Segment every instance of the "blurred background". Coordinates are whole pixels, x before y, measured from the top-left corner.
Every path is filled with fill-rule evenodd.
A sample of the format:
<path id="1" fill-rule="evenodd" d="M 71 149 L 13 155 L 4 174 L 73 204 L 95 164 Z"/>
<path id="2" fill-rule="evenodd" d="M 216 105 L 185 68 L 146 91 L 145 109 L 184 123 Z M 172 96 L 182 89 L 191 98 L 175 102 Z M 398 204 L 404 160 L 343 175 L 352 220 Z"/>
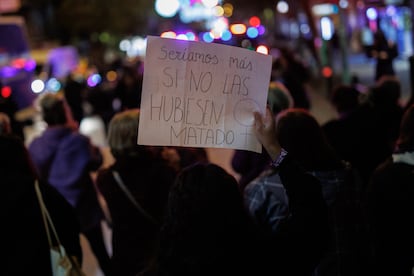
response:
<path id="1" fill-rule="evenodd" d="M 37 96 L 44 92 L 64 93 L 82 132 L 90 136 L 94 143 L 105 149 L 105 132 L 107 124 L 115 113 L 126 109 L 139 107 L 147 36 L 151 35 L 177 39 L 218 43 L 240 47 L 271 55 L 277 60 L 282 48 L 289 48 L 312 73 L 309 90 L 311 103 L 310 111 L 322 124 L 335 116 L 335 111 L 329 103 L 330 92 L 337 83 L 356 84 L 366 87 L 374 85 L 375 60 L 369 54 L 374 42 L 374 34 L 379 28 L 398 48 L 398 56 L 394 62 L 396 73 L 401 81 L 403 102 L 409 101 L 413 94 L 414 67 L 413 50 L 413 33 L 414 1 L 404 0 L 164 0 L 0 0 L 0 111 L 9 114 L 14 132 L 22 136 L 27 144 L 46 127 L 40 120 L 33 103 Z M 209 159 L 225 168 L 237 177 L 231 168 L 230 161 L 233 151 L 225 149 L 208 149 Z M 99 274 L 96 263 L 85 243 L 85 269 L 89 275 Z M 106 164 L 113 162 L 108 154 Z M 106 234 L 109 242 L 110 231 Z"/>

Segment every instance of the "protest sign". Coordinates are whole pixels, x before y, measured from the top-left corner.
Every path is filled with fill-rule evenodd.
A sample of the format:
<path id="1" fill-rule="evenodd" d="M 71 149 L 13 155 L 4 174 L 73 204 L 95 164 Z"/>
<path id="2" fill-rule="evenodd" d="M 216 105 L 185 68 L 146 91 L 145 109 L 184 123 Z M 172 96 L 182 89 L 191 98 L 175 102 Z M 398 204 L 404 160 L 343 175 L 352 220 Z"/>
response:
<path id="1" fill-rule="evenodd" d="M 246 49 L 218 44 L 179 40 L 149 36 L 147 40 L 147 48 L 144 63 L 144 72 L 140 111 L 140 119 L 138 135 L 138 144 L 147 145 L 242 149 L 261 152 L 261 146 L 255 137 L 253 131 L 254 111 L 258 111 L 264 114 L 270 77 L 272 57 Z"/>

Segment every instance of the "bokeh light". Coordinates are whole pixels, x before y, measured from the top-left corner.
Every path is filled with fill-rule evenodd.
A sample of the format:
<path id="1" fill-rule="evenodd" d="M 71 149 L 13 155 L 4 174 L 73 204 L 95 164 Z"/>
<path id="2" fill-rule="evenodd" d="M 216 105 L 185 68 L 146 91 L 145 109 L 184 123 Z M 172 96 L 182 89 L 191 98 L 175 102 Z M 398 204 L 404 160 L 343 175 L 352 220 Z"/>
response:
<path id="1" fill-rule="evenodd" d="M 31 88 L 34 93 L 40 93 L 45 89 L 45 85 L 43 81 L 39 79 L 35 80 L 31 83 Z"/>
<path id="2" fill-rule="evenodd" d="M 180 4 L 178 0 L 156 0 L 155 5 L 155 10 L 159 15 L 163 17 L 168 18 L 172 17 L 176 15 L 180 7 Z"/>
<path id="3" fill-rule="evenodd" d="M 206 33 L 202 34 L 202 40 L 205 42 L 210 43 L 214 41 L 214 39 L 212 35 L 211 36 L 210 32 L 204 32 Z"/>
<path id="4" fill-rule="evenodd" d="M 12 90 L 10 86 L 5 86 L 1 88 L 1 96 L 4 98 L 9 98 L 11 96 Z"/>
<path id="5" fill-rule="evenodd" d="M 47 81 L 46 85 L 46 89 L 49 91 L 54 92 L 58 92 L 61 88 L 62 87 L 60 82 L 55 78 L 51 78 Z"/>
<path id="6" fill-rule="evenodd" d="M 200 1 L 202 2 L 204 6 L 208 8 L 212 8 L 216 6 L 218 4 L 218 0 L 204 0 Z"/>
<path id="7" fill-rule="evenodd" d="M 175 32 L 171 31 L 166 31 L 168 32 L 163 32 L 160 36 L 160 37 L 165 38 L 172 38 L 172 39 L 176 38 L 177 34 Z"/>
<path id="8" fill-rule="evenodd" d="M 87 80 L 87 83 L 89 87 L 94 87 L 98 85 L 101 81 L 102 79 L 100 75 L 98 74 L 93 74 L 89 76 Z"/>
<path id="9" fill-rule="evenodd" d="M 366 11 L 366 15 L 368 19 L 372 20 L 376 20 L 378 16 L 377 10 L 376 9 L 371 7 L 372 8 L 368 8 Z"/>
<path id="10" fill-rule="evenodd" d="M 259 34 L 258 29 L 254 27 L 249 27 L 246 32 L 247 36 L 250 38 L 256 38 Z"/>
<path id="11" fill-rule="evenodd" d="M 288 12 L 289 10 L 289 6 L 287 2 L 285 1 L 279 1 L 277 4 L 276 8 L 278 12 L 283 14 Z"/>
<path id="12" fill-rule="evenodd" d="M 232 34 L 229 30 L 225 30 L 222 34 L 221 39 L 224 41 L 228 41 L 232 39 Z"/>
<path id="13" fill-rule="evenodd" d="M 230 31 L 234 34 L 238 35 L 239 34 L 244 34 L 246 31 L 246 26 L 243 24 L 234 24 L 230 26 Z"/>
<path id="14" fill-rule="evenodd" d="M 256 52 L 261 53 L 267 55 L 269 54 L 269 50 L 267 46 L 263 45 L 259 45 L 256 49 Z"/>
<path id="15" fill-rule="evenodd" d="M 258 27 L 261 23 L 260 19 L 256 16 L 252 16 L 249 20 L 249 24 L 254 27 Z"/>
<path id="16" fill-rule="evenodd" d="M 112 82 L 116 81 L 117 77 L 117 73 L 115 71 L 111 70 L 112 71 L 108 71 L 106 75 L 106 79 L 110 82 Z"/>

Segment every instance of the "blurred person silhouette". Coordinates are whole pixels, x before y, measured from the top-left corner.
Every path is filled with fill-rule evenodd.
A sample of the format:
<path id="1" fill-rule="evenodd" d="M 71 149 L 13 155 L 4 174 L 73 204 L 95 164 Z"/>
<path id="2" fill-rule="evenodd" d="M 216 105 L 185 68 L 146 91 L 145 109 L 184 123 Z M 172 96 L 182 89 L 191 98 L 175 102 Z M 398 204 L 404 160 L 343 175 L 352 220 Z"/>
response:
<path id="1" fill-rule="evenodd" d="M 296 57 L 294 52 L 290 49 L 286 47 L 283 47 L 279 49 L 280 54 L 279 58 L 274 61 L 272 71 L 273 76 L 273 80 L 279 81 L 283 83 L 286 87 L 290 93 L 293 99 L 294 103 L 294 107 L 309 109 L 311 107 L 311 103 L 309 98 L 306 84 L 310 81 L 311 75 L 310 71 L 304 63 Z"/>
<path id="2" fill-rule="evenodd" d="M 101 223 L 104 217 L 103 212 L 99 204 L 94 184 L 90 173 L 97 170 L 102 163 L 102 156 L 99 149 L 92 145 L 89 138 L 78 133 L 77 128 L 77 122 L 73 120 L 70 109 L 62 95 L 58 94 L 47 93 L 40 95 L 36 102 L 41 112 L 43 119 L 47 124 L 47 127 L 41 135 L 33 139 L 28 148 L 38 174 L 41 180 L 47 182 L 58 190 L 71 205 L 75 210 L 80 223 L 81 232 L 85 235 L 98 262 L 101 269 L 106 275 L 110 275 L 109 263 L 110 259 L 105 247 Z"/>
<path id="3" fill-rule="evenodd" d="M 370 221 L 372 224 L 372 233 L 375 257 L 374 270 L 374 275 L 396 275 L 394 276 L 412 275 L 412 269 L 414 266 L 414 223 L 412 219 L 414 211 L 414 105 L 410 105 L 405 112 L 401 122 L 399 134 L 394 151 L 387 159 L 376 168 L 371 178 L 368 192 L 370 216 Z"/>
<path id="4" fill-rule="evenodd" d="M 1 259 L 2 275 L 48 275 L 52 276 L 52 270 L 49 244 L 41 211 L 35 190 L 36 173 L 28 152 L 21 138 L 13 135 L 0 134 L 0 169 L 3 197 L 1 205 L 1 217 L 4 224 L 2 231 L 4 239 L 2 243 L 5 253 Z M 46 182 L 40 181 L 39 185 L 43 198 L 61 242 L 65 248 L 67 254 L 75 257 L 81 265 L 82 259 L 82 253 L 81 249 L 79 223 L 73 209 L 65 199 L 51 186 Z"/>
<path id="5" fill-rule="evenodd" d="M 261 252 L 254 250 L 255 238 L 251 222 L 248 217 L 243 205 L 242 197 L 239 191 L 236 179 L 219 166 L 209 163 L 197 163 L 183 169 L 179 174 L 169 193 L 166 217 L 161 230 L 159 251 L 155 275 L 165 276 L 216 275 L 264 275 L 256 261 Z"/>
<path id="6" fill-rule="evenodd" d="M 118 83 L 116 89 L 116 94 L 119 98 L 121 102 L 121 110 L 131 109 L 140 107 L 141 100 L 142 80 L 143 76 L 139 69 L 140 64 L 136 65 L 124 66 L 123 67 L 121 78 Z"/>
<path id="7" fill-rule="evenodd" d="M 21 121 L 16 119 L 16 115 L 19 111 L 19 108 L 15 98 L 13 93 L 11 88 L 2 84 L 1 79 L 0 82 L 0 89 L 4 89 L 5 92 L 9 91 L 9 93 L 12 93 L 10 97 L 4 97 L 0 96 L 0 112 L 8 116 L 8 119 L 11 131 L 16 135 L 23 139 L 25 138 L 23 129 L 26 124 L 30 123 L 30 121 Z"/>
<path id="8" fill-rule="evenodd" d="M 393 146 L 398 135 L 398 127 L 402 118 L 403 109 L 399 102 L 401 95 L 401 85 L 397 78 L 390 76 L 383 76 L 370 90 L 366 96 L 366 99 L 354 110 L 342 118 L 339 127 L 335 128 L 326 125 L 323 127 L 328 140 L 335 149 L 341 158 L 351 163 L 353 167 L 359 171 L 364 184 L 364 191 L 371 175 L 374 169 L 392 153 Z"/>
<path id="9" fill-rule="evenodd" d="M 63 91 L 66 101 L 70 107 L 74 118 L 80 124 L 84 116 L 84 112 L 83 108 L 84 98 L 83 94 L 85 93 L 86 87 L 85 83 L 77 81 L 74 77 L 73 74 L 69 74 L 66 79 L 65 85 Z"/>
<path id="10" fill-rule="evenodd" d="M 231 162 L 233 170 L 240 175 L 239 184 L 240 189 L 242 190 L 263 171 L 270 166 L 271 160 L 267 152 L 264 150 L 260 153 L 242 150 L 235 150 Z M 282 110 L 293 107 L 294 103 L 292 98 L 288 90 L 281 82 L 274 81 L 269 84 L 267 103 L 273 114 L 277 114 Z"/>
<path id="11" fill-rule="evenodd" d="M 262 251 L 266 252 L 265 267 L 274 275 L 311 275 L 325 253 L 328 245 L 329 229 L 327 207 L 322 194 L 321 185 L 318 179 L 306 172 L 296 160 L 279 143 L 274 116 L 268 107 L 265 116 L 255 112 L 255 124 L 254 128 L 256 136 L 268 153 L 273 161 L 270 169 L 264 172 L 244 189 L 244 199 L 245 205 L 256 226 L 259 231 L 261 239 L 260 243 Z"/>
<path id="12" fill-rule="evenodd" d="M 108 141 L 111 152 L 116 161 L 110 167 L 99 170 L 97 177 L 97 188 L 103 196 L 107 204 L 112 222 L 112 257 L 111 262 L 113 275 L 121 275 L 125 276 L 134 275 L 144 270 L 154 260 L 156 247 L 158 243 L 158 234 L 167 201 L 168 192 L 174 180 L 175 172 L 157 153 L 154 148 L 137 144 L 139 117 L 139 109 L 130 109 L 117 114 L 110 120 L 108 135 Z"/>
<path id="13" fill-rule="evenodd" d="M 315 271 L 315 275 L 366 275 L 366 264 L 370 255 L 369 246 L 367 242 L 368 225 L 362 198 L 362 181 L 356 170 L 347 162 L 340 159 L 325 137 L 322 129 L 316 119 L 307 110 L 294 108 L 285 110 L 278 114 L 276 126 L 277 137 L 280 144 L 303 169 L 317 178 L 320 182 L 324 199 L 328 208 L 328 214 L 330 230 L 328 249 Z"/>
<path id="14" fill-rule="evenodd" d="M 375 81 L 379 80 L 383 76 L 394 76 L 395 72 L 393 64 L 394 59 L 398 56 L 398 51 L 397 47 L 395 43 L 387 39 L 384 32 L 383 32 L 380 27 L 374 35 L 374 42 L 371 51 L 371 56 L 376 59 L 375 76 Z"/>
<path id="15" fill-rule="evenodd" d="M 198 162 L 208 162 L 209 160 L 207 152 L 205 148 L 188 147 L 172 146 L 157 148 L 158 155 L 167 161 L 168 165 L 174 168 L 176 172 L 180 171 L 184 168 L 192 165 Z"/>
<path id="16" fill-rule="evenodd" d="M 0 112 L 0 135 L 11 134 L 12 132 L 10 120 L 9 116 L 6 113 Z"/>
<path id="17" fill-rule="evenodd" d="M 351 85 L 340 84 L 334 88 L 330 100 L 331 104 L 336 109 L 337 117 L 323 124 L 322 127 L 325 136 L 330 144 L 334 149 L 341 159 L 345 159 L 352 150 L 353 144 L 349 141 L 353 141 L 349 138 L 355 131 L 350 119 L 359 107 L 362 102 L 360 100 L 362 97 L 361 92 Z"/>

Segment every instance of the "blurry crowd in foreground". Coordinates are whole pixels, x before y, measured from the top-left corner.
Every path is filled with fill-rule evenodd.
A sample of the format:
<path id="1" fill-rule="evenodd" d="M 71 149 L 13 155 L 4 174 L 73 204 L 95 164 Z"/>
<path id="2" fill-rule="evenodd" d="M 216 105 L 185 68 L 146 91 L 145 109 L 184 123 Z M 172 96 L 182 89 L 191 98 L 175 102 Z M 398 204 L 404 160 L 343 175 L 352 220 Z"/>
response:
<path id="1" fill-rule="evenodd" d="M 230 164 L 240 177 L 236 178 L 220 166 L 211 163 L 205 148 L 155 147 L 136 145 L 142 80 L 142 64 L 122 68 L 119 82 L 109 87 L 102 85 L 90 89 L 69 76 L 62 93 L 44 93 L 35 101 L 36 115 L 32 123 L 41 125 L 40 131 L 28 139 L 13 127 L 11 118 L 5 114 L 0 115 L 0 169 L 7 197 L 3 213 L 9 223 L 5 231 L 7 255 L 2 264 L 6 275 L 25 275 L 34 271 L 40 275 L 51 275 L 48 243 L 33 185 L 38 180 L 63 245 L 74 261 L 83 262 L 79 234 L 85 235 L 104 275 L 339 275 L 411 275 L 414 264 L 414 224 L 411 218 L 414 212 L 414 106 L 412 101 L 401 104 L 401 84 L 392 67 L 381 70 L 384 66 L 392 66 L 392 62 L 382 62 L 384 58 L 394 58 L 383 44 L 372 53 L 380 60 L 375 85 L 361 91 L 357 83 L 336 85 L 328 98 L 336 111 L 337 117 L 321 126 L 310 112 L 309 85 L 312 75 L 306 66 L 289 49 L 281 49 L 281 57 L 274 62 L 268 93 L 268 108 L 265 114 L 255 114 L 255 135 L 265 148 L 262 154 L 236 150 Z M 105 249 L 101 222 L 105 222 L 112 231 L 111 254 Z M 21 259 L 19 248 L 26 248 L 32 258 Z M 88 121 L 99 122 L 96 131 L 88 127 Z M 104 162 L 105 154 L 110 156 L 111 162 Z"/>

